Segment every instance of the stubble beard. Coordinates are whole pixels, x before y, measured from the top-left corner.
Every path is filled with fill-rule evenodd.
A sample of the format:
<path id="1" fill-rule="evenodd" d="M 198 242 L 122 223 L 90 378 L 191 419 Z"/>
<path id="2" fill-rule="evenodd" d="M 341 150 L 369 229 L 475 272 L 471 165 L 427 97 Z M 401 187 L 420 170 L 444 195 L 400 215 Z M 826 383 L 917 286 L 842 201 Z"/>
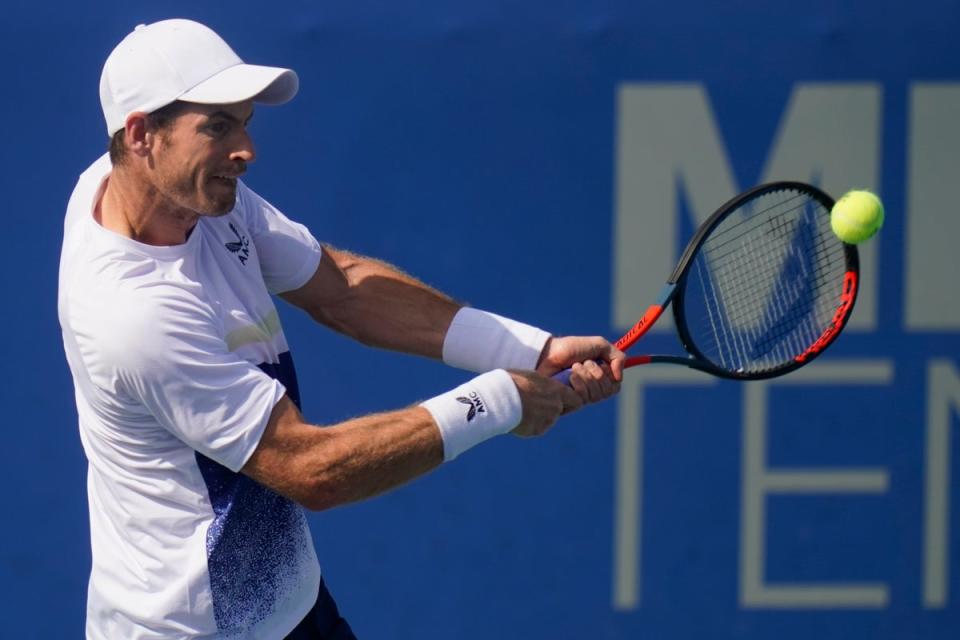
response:
<path id="1" fill-rule="evenodd" d="M 219 217 L 227 214 L 234 208 L 236 201 L 236 185 L 229 191 L 229 195 L 222 193 L 214 193 L 225 191 L 224 187 L 206 180 L 198 184 L 196 180 L 187 178 L 174 184 L 170 190 L 179 206 L 192 212 L 201 217 Z"/>

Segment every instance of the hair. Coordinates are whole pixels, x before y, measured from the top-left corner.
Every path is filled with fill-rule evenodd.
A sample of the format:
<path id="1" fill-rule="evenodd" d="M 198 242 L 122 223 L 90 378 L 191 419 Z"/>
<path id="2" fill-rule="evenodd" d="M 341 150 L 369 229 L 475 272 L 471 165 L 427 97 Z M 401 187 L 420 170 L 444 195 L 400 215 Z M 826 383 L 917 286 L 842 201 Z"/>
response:
<path id="1" fill-rule="evenodd" d="M 188 103 L 179 100 L 168 104 L 148 114 L 147 119 L 148 125 L 158 130 L 166 130 L 182 112 Z M 121 166 L 127 156 L 127 149 L 125 145 L 125 128 L 121 128 L 111 137 L 108 149 L 112 166 Z"/>

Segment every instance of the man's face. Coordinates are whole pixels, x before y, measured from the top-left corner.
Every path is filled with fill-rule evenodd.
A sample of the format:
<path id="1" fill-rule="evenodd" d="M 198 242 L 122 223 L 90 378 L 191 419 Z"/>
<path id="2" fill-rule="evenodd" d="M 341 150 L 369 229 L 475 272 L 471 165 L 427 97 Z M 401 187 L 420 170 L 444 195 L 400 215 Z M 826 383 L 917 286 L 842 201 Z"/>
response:
<path id="1" fill-rule="evenodd" d="M 216 216 L 225 214 L 233 208 L 236 198 L 237 178 L 245 172 L 247 164 L 253 161 L 255 154 L 253 144 L 246 127 L 253 115 L 253 103 L 249 101 L 227 105 L 208 105 L 190 104 L 167 125 L 156 131 L 156 144 L 153 151 L 150 166 L 151 181 L 163 197 L 175 208 L 188 210 L 196 214 Z"/>

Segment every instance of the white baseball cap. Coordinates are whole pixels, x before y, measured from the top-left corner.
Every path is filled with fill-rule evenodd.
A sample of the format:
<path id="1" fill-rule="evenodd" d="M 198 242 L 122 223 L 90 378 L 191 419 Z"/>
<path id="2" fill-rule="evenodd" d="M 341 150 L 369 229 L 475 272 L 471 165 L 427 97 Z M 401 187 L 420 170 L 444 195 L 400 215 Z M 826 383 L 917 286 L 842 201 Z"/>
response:
<path id="1" fill-rule="evenodd" d="M 136 111 L 149 113 L 177 100 L 205 104 L 229 104 L 251 99 L 264 104 L 282 104 L 292 99 L 297 92 L 299 83 L 296 73 L 289 69 L 245 64 L 222 38 L 209 28 L 199 23 L 183 19 L 171 19 L 137 27 L 120 42 L 106 60 L 100 80 L 100 98 L 109 136 L 125 127 L 127 115 Z"/>

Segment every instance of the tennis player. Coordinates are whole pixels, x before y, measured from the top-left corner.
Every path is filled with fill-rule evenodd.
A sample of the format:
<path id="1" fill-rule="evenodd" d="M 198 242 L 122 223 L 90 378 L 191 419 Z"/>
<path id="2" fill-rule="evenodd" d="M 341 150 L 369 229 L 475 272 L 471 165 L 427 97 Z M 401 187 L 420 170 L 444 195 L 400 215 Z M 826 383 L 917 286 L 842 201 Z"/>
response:
<path id="1" fill-rule="evenodd" d="M 623 355 L 601 337 L 553 338 L 541 329 L 461 305 L 386 264 L 323 245 L 239 180 L 256 153 L 246 127 L 256 103 L 281 104 L 295 96 L 299 81 L 292 70 L 246 64 L 210 28 L 182 19 L 136 27 L 110 54 L 102 71 L 100 95 L 111 148 L 82 174 L 68 203 L 60 268 L 59 313 L 66 354 L 73 375 L 81 438 L 89 462 L 88 487 L 93 565 L 89 583 L 86 634 L 90 639 L 193 638 L 354 638 L 324 584 L 303 509 L 324 509 L 376 495 L 422 474 L 497 434 L 541 435 L 563 414 L 615 394 L 622 374 Z M 297 376 L 271 295 L 303 309 L 319 322 L 366 344 L 438 359 L 481 375 L 418 405 L 318 429 L 300 415 Z M 572 364 L 571 389 L 546 377 Z"/>

